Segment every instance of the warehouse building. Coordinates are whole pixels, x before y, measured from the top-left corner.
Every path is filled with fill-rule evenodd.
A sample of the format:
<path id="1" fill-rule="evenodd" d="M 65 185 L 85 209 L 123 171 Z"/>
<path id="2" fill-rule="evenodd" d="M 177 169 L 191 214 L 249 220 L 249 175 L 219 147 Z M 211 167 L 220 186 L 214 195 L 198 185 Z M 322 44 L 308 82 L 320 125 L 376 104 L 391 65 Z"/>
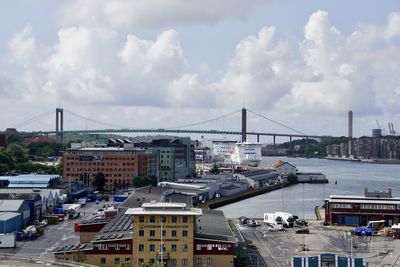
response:
<path id="1" fill-rule="evenodd" d="M 30 215 L 31 213 L 29 204 L 24 200 L 0 200 L 0 212 L 12 212 L 20 214 L 19 218 L 23 227 L 24 227 L 30 224 L 31 220 L 31 216 Z"/>
<path id="2" fill-rule="evenodd" d="M 21 231 L 22 229 L 22 223 L 21 214 L 16 212 L 0 212 L 0 233 L 11 233 L 17 231 Z"/>
<path id="3" fill-rule="evenodd" d="M 368 221 L 385 220 L 385 224 L 389 226 L 400 222 L 400 198 L 393 197 L 391 189 L 384 191 L 370 191 L 366 188 L 363 196 L 335 195 L 329 196 L 331 197 L 325 200 L 325 221 L 331 224 L 346 225 L 366 225 Z"/>

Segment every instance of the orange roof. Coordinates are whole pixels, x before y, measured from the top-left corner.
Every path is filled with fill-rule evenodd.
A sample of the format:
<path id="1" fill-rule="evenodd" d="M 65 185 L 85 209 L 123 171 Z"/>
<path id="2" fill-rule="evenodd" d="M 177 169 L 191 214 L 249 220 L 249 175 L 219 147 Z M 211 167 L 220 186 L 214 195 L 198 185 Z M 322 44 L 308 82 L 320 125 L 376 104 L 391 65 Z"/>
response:
<path id="1" fill-rule="evenodd" d="M 272 167 L 277 168 L 289 162 L 285 162 L 283 161 L 279 160 L 277 161 L 272 164 Z"/>

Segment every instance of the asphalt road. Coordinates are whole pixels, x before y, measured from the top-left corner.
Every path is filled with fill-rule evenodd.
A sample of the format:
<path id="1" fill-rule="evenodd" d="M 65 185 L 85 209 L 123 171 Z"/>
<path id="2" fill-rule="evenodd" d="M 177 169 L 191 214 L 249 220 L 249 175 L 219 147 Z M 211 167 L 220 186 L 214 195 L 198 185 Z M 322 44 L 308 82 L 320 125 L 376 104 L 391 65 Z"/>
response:
<path id="1" fill-rule="evenodd" d="M 284 232 L 272 232 L 268 231 L 268 227 L 261 222 L 261 226 L 257 227 L 250 227 L 240 224 L 236 220 L 236 224 L 243 236 L 247 240 L 251 240 L 258 250 L 267 266 L 289 266 L 289 262 L 295 256 L 315 256 L 325 252 L 335 253 L 342 256 L 363 258 L 368 261 L 370 267 L 374 266 L 400 266 L 400 240 L 394 240 L 390 237 L 376 236 L 371 237 L 363 236 L 351 236 L 347 233 L 354 227 L 324 227 L 318 222 L 311 222 L 309 229 L 311 234 L 296 234 L 294 231 L 300 228 L 288 229 Z M 302 243 L 310 250 L 306 251 L 301 250 Z"/>
<path id="2" fill-rule="evenodd" d="M 0 249 L 0 253 L 7 253 L 15 255 L 13 256 L 29 257 L 47 260 L 55 260 L 52 250 L 57 247 L 79 243 L 79 233 L 74 232 L 74 224 L 82 220 L 86 220 L 95 216 L 93 215 L 104 203 L 104 201 L 97 204 L 91 202 L 81 209 L 80 217 L 75 219 L 68 219 L 67 215 L 64 221 L 54 225 L 49 225 L 44 228 L 45 230 L 43 235 L 34 240 L 26 240 L 17 242 L 17 247 L 12 249 Z"/>

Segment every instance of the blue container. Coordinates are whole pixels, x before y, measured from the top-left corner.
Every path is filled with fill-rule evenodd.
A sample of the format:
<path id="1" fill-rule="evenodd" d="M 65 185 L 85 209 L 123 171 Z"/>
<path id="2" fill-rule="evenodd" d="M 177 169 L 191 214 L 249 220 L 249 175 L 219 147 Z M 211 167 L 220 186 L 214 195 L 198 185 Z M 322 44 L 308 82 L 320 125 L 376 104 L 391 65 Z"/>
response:
<path id="1" fill-rule="evenodd" d="M 64 214 L 64 210 L 61 208 L 56 208 L 55 210 L 54 208 L 54 213 L 57 214 Z"/>
<path id="2" fill-rule="evenodd" d="M 19 241 L 23 240 L 23 232 L 17 231 L 16 234 L 16 240 Z"/>

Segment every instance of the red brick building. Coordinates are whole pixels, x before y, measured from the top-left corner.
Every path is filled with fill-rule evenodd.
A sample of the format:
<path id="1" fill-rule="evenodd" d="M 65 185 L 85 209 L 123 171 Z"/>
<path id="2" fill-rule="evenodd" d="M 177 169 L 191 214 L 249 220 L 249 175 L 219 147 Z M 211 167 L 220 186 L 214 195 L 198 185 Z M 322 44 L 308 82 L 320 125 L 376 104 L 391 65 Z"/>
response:
<path id="1" fill-rule="evenodd" d="M 131 186 L 133 181 L 133 177 L 140 177 L 151 176 L 151 170 L 149 162 L 151 154 L 147 153 L 142 149 L 128 149 L 116 147 L 96 147 L 94 148 L 75 148 L 67 149 L 63 156 L 63 177 L 67 179 L 69 178 L 82 181 L 85 185 L 90 186 L 95 176 L 99 173 L 103 173 L 105 177 L 106 181 L 105 189 L 124 188 Z"/>
<path id="2" fill-rule="evenodd" d="M 330 198 L 325 200 L 325 221 L 331 224 L 346 225 L 366 225 L 368 221 L 385 220 L 385 224 L 389 226 L 400 222 L 400 198 L 392 197 L 392 193 L 391 189 L 384 191 L 369 191 L 366 188 L 364 196 L 333 195 Z"/>

